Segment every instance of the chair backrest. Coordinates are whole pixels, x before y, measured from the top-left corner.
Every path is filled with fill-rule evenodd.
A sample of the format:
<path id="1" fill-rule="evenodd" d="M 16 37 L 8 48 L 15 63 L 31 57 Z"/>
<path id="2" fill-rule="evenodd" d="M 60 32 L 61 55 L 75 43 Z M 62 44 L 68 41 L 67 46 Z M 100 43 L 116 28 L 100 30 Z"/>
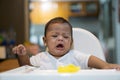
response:
<path id="1" fill-rule="evenodd" d="M 91 54 L 105 61 L 106 61 L 105 58 L 105 57 L 102 46 L 101 46 L 100 42 L 96 36 L 94 35 L 89 31 L 84 29 L 78 28 L 73 28 L 73 49 L 74 49 L 87 54 Z"/>

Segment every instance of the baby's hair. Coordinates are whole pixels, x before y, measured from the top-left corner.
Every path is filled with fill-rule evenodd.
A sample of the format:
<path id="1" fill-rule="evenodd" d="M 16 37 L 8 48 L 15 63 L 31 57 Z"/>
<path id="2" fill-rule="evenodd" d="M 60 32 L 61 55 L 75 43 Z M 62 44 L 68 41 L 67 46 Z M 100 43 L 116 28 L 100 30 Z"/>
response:
<path id="1" fill-rule="evenodd" d="M 45 25 L 45 29 L 44 36 L 46 36 L 47 30 L 50 25 L 50 24 L 59 23 L 66 23 L 70 26 L 71 32 L 71 38 L 72 36 L 72 26 L 67 20 L 62 17 L 56 17 L 52 19 Z"/>

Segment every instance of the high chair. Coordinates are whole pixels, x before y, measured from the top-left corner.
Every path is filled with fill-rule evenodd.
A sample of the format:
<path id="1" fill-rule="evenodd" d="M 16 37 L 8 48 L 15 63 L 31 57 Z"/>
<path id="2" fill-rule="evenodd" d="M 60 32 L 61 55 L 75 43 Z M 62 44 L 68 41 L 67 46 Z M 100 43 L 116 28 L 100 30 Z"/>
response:
<path id="1" fill-rule="evenodd" d="M 105 61 L 107 60 L 105 60 L 105 56 L 103 50 L 103 49 L 100 42 L 97 37 L 90 32 L 90 31 L 80 28 L 73 28 L 73 49 L 74 49 L 87 54 L 91 54 Z"/>

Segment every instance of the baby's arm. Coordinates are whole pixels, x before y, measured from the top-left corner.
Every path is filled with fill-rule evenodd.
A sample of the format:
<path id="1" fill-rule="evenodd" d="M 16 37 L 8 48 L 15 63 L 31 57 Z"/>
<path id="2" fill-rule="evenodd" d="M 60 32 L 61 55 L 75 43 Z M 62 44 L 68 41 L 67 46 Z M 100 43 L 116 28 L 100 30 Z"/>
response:
<path id="1" fill-rule="evenodd" d="M 114 64 L 108 63 L 94 56 L 92 56 L 89 58 L 88 65 L 88 66 L 92 68 L 103 69 L 115 69 L 120 70 L 120 65 L 116 64 Z"/>
<path id="2" fill-rule="evenodd" d="M 13 53 L 17 55 L 19 64 L 21 65 L 19 66 L 27 65 L 31 65 L 30 62 L 29 55 L 28 57 L 27 52 L 25 46 L 24 47 L 21 43 L 20 45 L 16 46 L 12 49 Z"/>

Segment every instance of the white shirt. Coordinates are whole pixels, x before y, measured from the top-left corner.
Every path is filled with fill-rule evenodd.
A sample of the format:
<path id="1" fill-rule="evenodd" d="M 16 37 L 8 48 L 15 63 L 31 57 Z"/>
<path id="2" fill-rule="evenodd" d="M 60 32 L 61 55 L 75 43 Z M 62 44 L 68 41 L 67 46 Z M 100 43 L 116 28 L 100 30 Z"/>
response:
<path id="1" fill-rule="evenodd" d="M 41 68 L 39 69 L 46 70 L 53 70 L 57 69 L 58 66 L 63 65 L 73 64 L 77 66 L 80 66 L 81 69 L 85 69 L 90 68 L 88 66 L 88 62 L 90 55 L 87 54 L 87 55 L 80 52 L 74 50 L 70 50 L 69 52 L 62 57 L 58 59 L 57 59 L 51 55 L 47 52 L 42 52 L 36 55 L 31 57 L 30 60 L 31 64 L 34 66 L 38 66 Z"/>

